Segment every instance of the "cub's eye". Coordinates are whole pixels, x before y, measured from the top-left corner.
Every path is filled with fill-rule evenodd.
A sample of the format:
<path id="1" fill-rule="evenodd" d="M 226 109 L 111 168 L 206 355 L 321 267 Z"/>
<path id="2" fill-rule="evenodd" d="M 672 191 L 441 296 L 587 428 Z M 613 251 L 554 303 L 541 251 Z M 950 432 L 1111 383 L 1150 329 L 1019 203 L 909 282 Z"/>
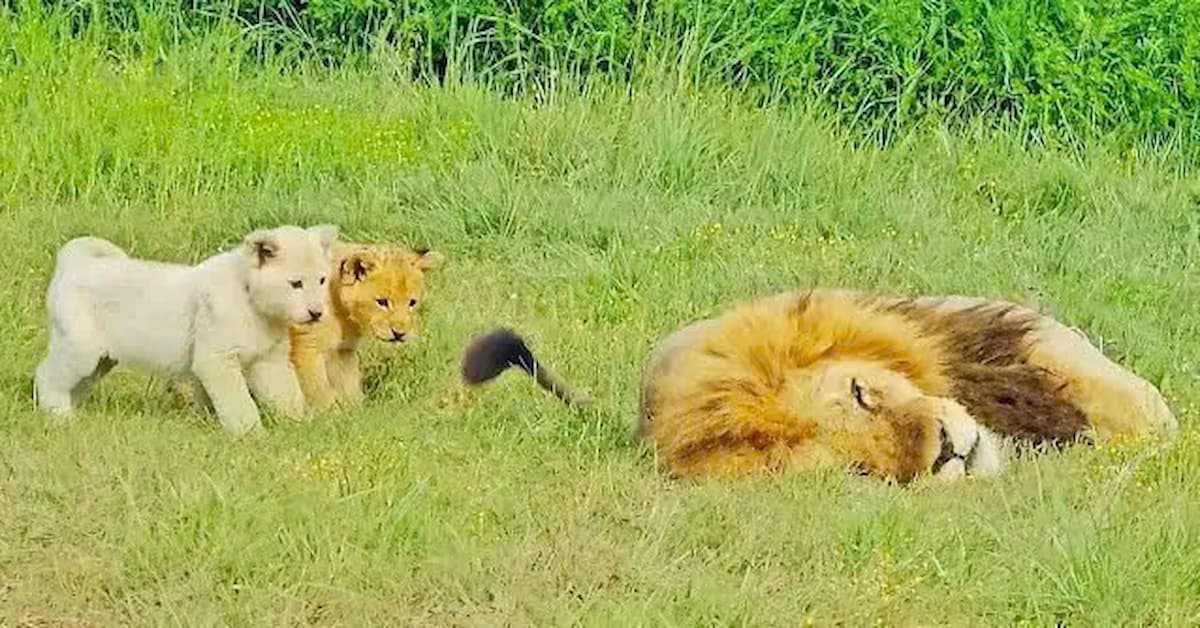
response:
<path id="1" fill-rule="evenodd" d="M 385 309 L 389 307 L 389 300 L 386 298 L 380 298 L 375 300 L 380 307 L 385 308 Z"/>
<path id="2" fill-rule="evenodd" d="M 294 280 L 289 282 L 290 286 L 294 289 L 303 289 L 303 282 L 300 280 Z"/>
<path id="3" fill-rule="evenodd" d="M 411 308 L 415 308 L 419 302 L 415 299 L 410 299 L 409 303 L 409 307 Z"/>
<path id="4" fill-rule="evenodd" d="M 864 409 L 869 411 L 874 409 L 869 394 L 856 378 L 852 378 L 850 384 L 850 390 L 857 403 Z"/>
<path id="5" fill-rule="evenodd" d="M 324 276 L 319 279 L 319 283 L 320 285 L 324 285 L 326 283 L 326 279 L 328 278 L 324 277 Z"/>

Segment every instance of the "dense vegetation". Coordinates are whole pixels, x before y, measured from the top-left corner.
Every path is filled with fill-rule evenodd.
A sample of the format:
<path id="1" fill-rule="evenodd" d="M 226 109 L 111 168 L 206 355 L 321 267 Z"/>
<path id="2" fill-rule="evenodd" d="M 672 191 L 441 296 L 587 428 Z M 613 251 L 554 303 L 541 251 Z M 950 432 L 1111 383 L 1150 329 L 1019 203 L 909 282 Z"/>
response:
<path id="1" fill-rule="evenodd" d="M 681 82 L 746 88 L 762 100 L 823 100 L 846 118 L 889 132 L 931 114 L 941 118 L 991 117 L 1014 122 L 1032 136 L 1077 137 L 1116 131 L 1127 142 L 1150 136 L 1159 141 L 1196 141 L 1200 106 L 1200 3 L 1189 0 L 1122 2 L 1090 0 L 549 0 L 511 2 L 504 0 L 260 0 L 256 1 L 192 0 L 184 5 L 147 0 L 81 1 L 46 1 L 74 33 L 87 33 L 113 46 L 141 49 L 148 55 L 177 40 L 204 36 L 213 29 L 232 24 L 251 39 L 250 53 L 280 52 L 332 64 L 385 56 L 397 71 L 426 79 L 466 74 L 517 90 L 537 91 L 564 75 L 635 77 L 669 68 Z M 43 4 L 17 1 L 18 12 L 37 11 Z"/>

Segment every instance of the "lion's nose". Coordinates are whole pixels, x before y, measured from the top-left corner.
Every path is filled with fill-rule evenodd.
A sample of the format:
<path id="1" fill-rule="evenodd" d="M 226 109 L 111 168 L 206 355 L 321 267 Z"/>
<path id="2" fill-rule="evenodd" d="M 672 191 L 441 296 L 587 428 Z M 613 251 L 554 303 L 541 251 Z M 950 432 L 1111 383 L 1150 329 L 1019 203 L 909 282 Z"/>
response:
<path id="1" fill-rule="evenodd" d="M 390 341 L 395 342 L 401 342 L 406 338 L 406 333 L 393 329 L 392 334 Z"/>
<path id="2" fill-rule="evenodd" d="M 319 321 L 323 314 L 322 310 L 317 310 L 309 309 L 308 313 L 310 317 L 310 322 L 314 322 Z"/>

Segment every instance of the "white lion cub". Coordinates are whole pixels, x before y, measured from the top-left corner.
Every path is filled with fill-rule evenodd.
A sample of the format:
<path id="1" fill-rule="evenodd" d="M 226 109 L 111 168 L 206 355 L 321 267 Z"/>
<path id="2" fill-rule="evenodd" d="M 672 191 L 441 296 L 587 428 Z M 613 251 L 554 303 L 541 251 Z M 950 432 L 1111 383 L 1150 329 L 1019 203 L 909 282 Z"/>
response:
<path id="1" fill-rule="evenodd" d="M 92 384 L 119 362 L 167 374 L 193 377 L 202 387 L 226 431 L 239 435 L 260 425 L 259 413 L 253 398 L 276 405 L 291 417 L 305 412 L 304 397 L 289 358 L 289 326 L 318 321 L 326 310 L 330 249 L 339 232 L 334 225 L 305 228 L 286 226 L 250 233 L 240 246 L 191 266 L 133 259 L 110 241 L 87 237 L 71 240 L 60 249 L 46 301 L 50 319 L 48 354 L 36 370 L 35 393 L 40 408 L 57 415 L 67 415 L 85 399 Z"/>

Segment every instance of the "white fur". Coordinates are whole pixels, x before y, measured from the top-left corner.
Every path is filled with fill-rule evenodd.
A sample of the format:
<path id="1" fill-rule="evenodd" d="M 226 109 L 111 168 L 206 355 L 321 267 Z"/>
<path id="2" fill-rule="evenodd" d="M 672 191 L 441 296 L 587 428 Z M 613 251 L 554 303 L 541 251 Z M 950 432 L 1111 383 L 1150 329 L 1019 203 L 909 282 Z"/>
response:
<path id="1" fill-rule="evenodd" d="M 112 243 L 96 238 L 77 238 L 60 249 L 46 301 L 50 319 L 48 355 L 37 368 L 35 394 L 40 408 L 63 417 L 85 399 L 92 383 L 117 363 L 171 375 L 192 376 L 201 384 L 225 430 L 238 435 L 260 426 L 259 412 L 251 394 L 293 416 L 304 413 L 304 399 L 288 355 L 288 328 L 325 312 L 328 299 L 327 276 L 330 266 L 330 247 L 338 232 L 336 227 L 324 225 L 305 229 L 289 226 L 251 232 L 240 246 L 191 266 L 132 259 Z"/>
<path id="2" fill-rule="evenodd" d="M 939 414 L 939 423 L 952 451 L 960 457 L 947 461 L 937 473 L 937 477 L 947 480 L 959 479 L 968 475 L 976 477 L 992 477 L 998 475 L 1004 468 L 1004 459 L 1000 448 L 999 439 L 990 430 L 976 422 L 960 404 L 950 399 L 943 399 Z"/>

